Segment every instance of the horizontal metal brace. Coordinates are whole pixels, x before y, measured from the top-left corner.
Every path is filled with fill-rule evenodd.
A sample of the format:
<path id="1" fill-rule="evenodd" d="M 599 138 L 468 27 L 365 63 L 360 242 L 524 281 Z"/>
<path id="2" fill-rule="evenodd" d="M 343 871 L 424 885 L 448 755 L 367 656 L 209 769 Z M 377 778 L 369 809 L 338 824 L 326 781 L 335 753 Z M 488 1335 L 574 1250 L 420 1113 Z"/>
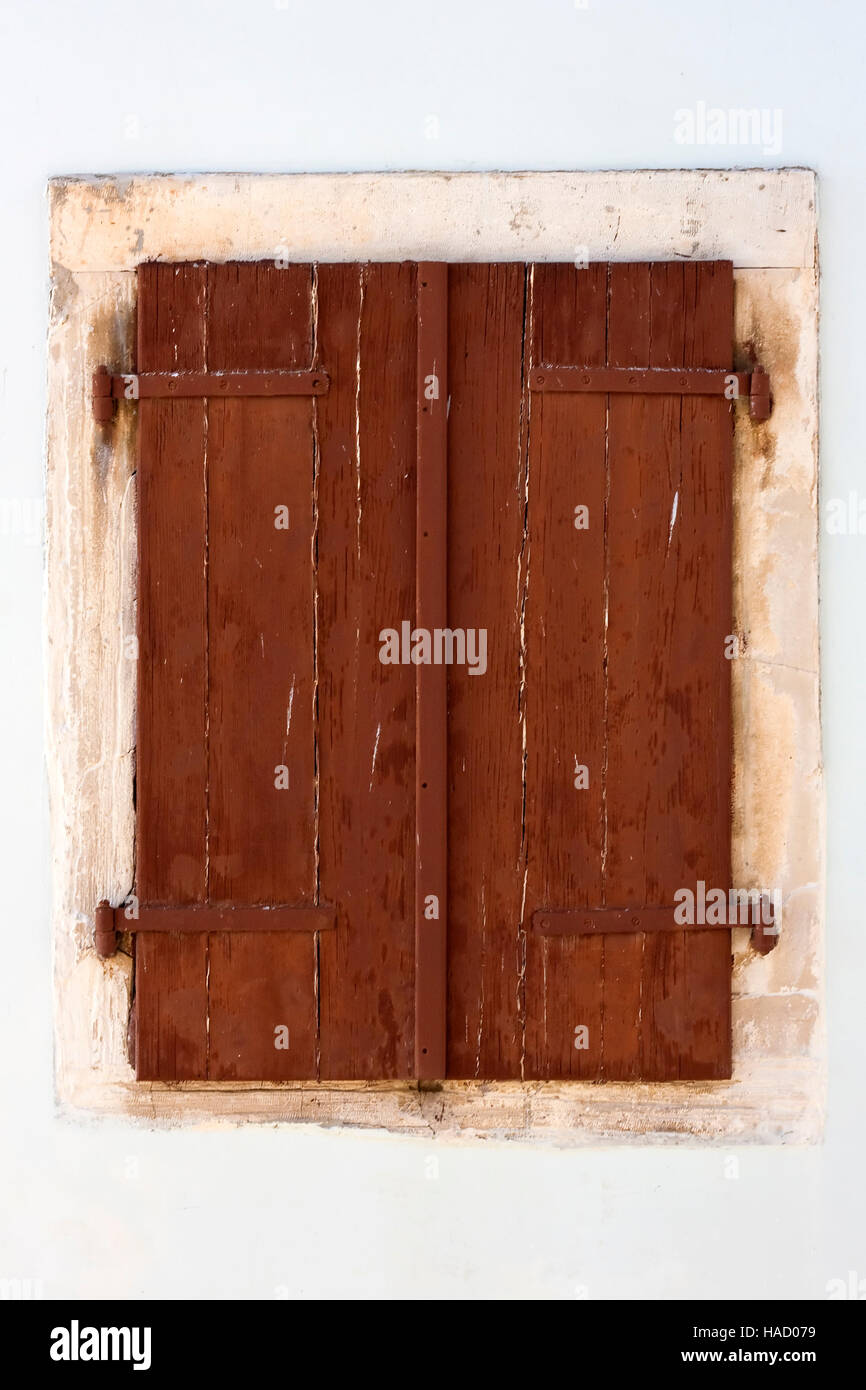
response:
<path id="1" fill-rule="evenodd" d="M 747 372 L 719 369 L 697 368 L 643 368 L 542 365 L 531 370 L 529 377 L 530 390 L 543 392 L 720 395 L 732 400 L 749 397 L 751 417 L 756 420 L 768 419 L 771 409 L 770 383 L 768 374 L 760 368 Z"/>
<path id="2" fill-rule="evenodd" d="M 117 932 L 203 933 L 222 932 L 311 932 L 334 929 L 336 925 L 336 908 L 329 906 L 298 905 L 260 906 L 217 906 L 209 904 L 171 905 L 123 905 L 116 908 L 103 900 L 97 907 L 95 917 L 95 944 L 99 956 L 110 956 L 116 948 Z"/>
<path id="3" fill-rule="evenodd" d="M 151 372 L 112 374 L 102 365 L 93 376 L 93 415 L 99 422 L 109 422 L 113 417 L 116 401 L 168 398 L 239 398 L 254 397 L 319 396 L 328 392 L 330 382 L 327 374 L 319 370 L 290 371 L 286 370 L 226 372 Z"/>
<path id="4" fill-rule="evenodd" d="M 778 925 L 773 921 L 730 922 L 685 924 L 675 919 L 675 913 L 680 909 L 673 906 L 645 906 L 636 908 L 612 907 L 580 909 L 546 909 L 534 911 L 531 919 L 533 931 L 538 934 L 548 936 L 600 935 L 668 931 L 699 932 L 709 930 L 729 930 L 734 926 L 751 926 L 752 943 L 763 955 L 772 949 L 778 938 Z M 756 900 L 760 917 L 764 915 L 764 900 L 763 895 Z"/>

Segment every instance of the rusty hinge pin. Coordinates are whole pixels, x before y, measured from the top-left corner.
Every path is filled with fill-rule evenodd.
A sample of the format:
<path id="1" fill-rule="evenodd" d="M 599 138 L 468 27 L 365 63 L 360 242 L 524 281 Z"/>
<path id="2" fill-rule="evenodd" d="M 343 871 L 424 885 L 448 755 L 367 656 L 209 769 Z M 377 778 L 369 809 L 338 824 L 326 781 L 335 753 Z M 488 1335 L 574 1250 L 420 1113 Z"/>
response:
<path id="1" fill-rule="evenodd" d="M 115 925 L 115 910 L 108 901 L 102 900 L 97 906 L 95 912 L 95 926 L 94 943 L 97 954 L 102 958 L 110 957 L 115 953 L 117 945 L 117 933 Z"/>
<path id="2" fill-rule="evenodd" d="M 112 377 L 106 366 L 100 366 L 92 376 L 92 398 L 94 419 L 100 423 L 108 423 L 113 419 L 115 411 L 115 402 L 112 395 Z"/>
<path id="3" fill-rule="evenodd" d="M 769 375 L 762 368 L 758 367 L 751 373 L 749 389 L 750 413 L 751 418 L 756 421 L 763 421 L 769 418 L 772 406 Z"/>

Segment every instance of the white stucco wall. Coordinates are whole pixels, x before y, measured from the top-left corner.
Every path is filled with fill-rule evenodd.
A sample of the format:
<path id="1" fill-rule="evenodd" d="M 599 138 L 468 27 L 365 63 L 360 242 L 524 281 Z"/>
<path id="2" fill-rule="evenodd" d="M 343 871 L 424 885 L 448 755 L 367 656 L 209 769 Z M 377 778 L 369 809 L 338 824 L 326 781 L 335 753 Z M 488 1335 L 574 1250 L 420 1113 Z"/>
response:
<path id="1" fill-rule="evenodd" d="M 4 299 L 0 323 L 2 494 L 8 499 L 0 542 L 0 609 L 6 673 L 2 687 L 3 787 L 0 802 L 4 967 L 0 975 L 0 1105 L 4 1119 L 0 1180 L 10 1200 L 0 1225 L 0 1278 L 40 1279 L 47 1295 L 531 1297 L 822 1297 L 828 1280 L 866 1271 L 862 1002 L 866 980 L 862 831 L 866 761 L 865 537 L 822 534 L 824 743 L 829 801 L 827 1016 L 829 1027 L 830 1103 L 824 1144 L 810 1148 L 570 1150 L 446 1142 L 333 1129 L 151 1129 L 119 1119 L 72 1122 L 57 1115 L 53 1087 L 49 925 L 49 857 L 42 757 L 42 560 L 32 516 L 42 485 L 48 279 L 46 181 L 50 175 L 110 171 L 712 167 L 808 164 L 821 179 L 823 498 L 866 495 L 860 405 L 866 284 L 859 270 L 866 195 L 861 135 L 866 111 L 859 63 L 866 22 L 854 1 L 834 7 L 832 22 L 803 0 L 767 3 L 720 24 L 718 12 L 687 1 L 598 0 L 585 10 L 565 0 L 424 6 L 274 3 L 143 4 L 128 12 L 102 1 L 29 5 L 6 6 L 2 103 Z M 756 146 L 678 144 L 674 111 L 707 108 L 767 108 L 769 140 Z"/>

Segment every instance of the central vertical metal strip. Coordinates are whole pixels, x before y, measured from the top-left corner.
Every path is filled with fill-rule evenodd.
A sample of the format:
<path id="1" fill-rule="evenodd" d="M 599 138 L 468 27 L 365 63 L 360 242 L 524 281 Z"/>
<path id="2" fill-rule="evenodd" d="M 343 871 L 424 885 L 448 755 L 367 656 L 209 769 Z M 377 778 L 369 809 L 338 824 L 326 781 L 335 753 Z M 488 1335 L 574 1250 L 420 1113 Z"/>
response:
<path id="1" fill-rule="evenodd" d="M 447 668 L 443 660 L 436 664 L 433 634 L 447 626 L 447 344 L 448 266 L 442 263 L 418 264 L 416 596 L 416 627 L 431 635 L 430 664 L 416 665 L 416 865 L 415 888 L 415 1066 L 418 1079 L 443 1079 L 446 1071 L 447 911 Z"/>

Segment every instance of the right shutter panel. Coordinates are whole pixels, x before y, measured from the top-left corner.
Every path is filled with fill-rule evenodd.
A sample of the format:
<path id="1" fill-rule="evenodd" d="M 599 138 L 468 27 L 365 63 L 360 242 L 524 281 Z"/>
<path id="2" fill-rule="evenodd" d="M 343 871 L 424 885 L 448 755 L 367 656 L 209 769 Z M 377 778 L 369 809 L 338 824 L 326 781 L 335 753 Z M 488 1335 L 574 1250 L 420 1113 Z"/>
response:
<path id="1" fill-rule="evenodd" d="M 724 641 L 731 628 L 731 404 L 722 397 L 628 395 L 533 397 L 530 421 L 530 573 L 527 602 L 527 768 L 538 780 L 526 793 L 536 808 L 528 851 L 527 920 L 535 907 L 643 907 L 671 905 L 680 888 L 730 887 L 730 667 Z M 730 1076 L 730 934 L 725 929 L 669 931 L 556 939 L 527 935 L 527 1077 L 591 1076 L 600 1079 L 709 1079 Z M 534 361 L 597 362 L 604 342 L 606 365 L 730 367 L 732 346 L 732 268 L 729 263 L 612 265 L 587 271 L 536 266 L 531 318 Z M 578 504 L 590 505 L 589 531 L 569 530 L 567 515 Z M 589 766 L 589 789 L 573 790 L 572 763 Z M 589 1029 L 589 1048 L 574 1048 L 576 1026 Z M 606 449 L 601 451 L 601 410 L 606 411 Z"/>
<path id="2" fill-rule="evenodd" d="M 732 405 L 721 396 L 528 392 L 528 370 L 541 365 L 732 368 L 733 267 L 719 264 L 537 265 L 526 268 L 523 301 L 507 267 L 452 271 L 449 569 L 450 622 L 489 627 L 490 672 L 473 681 L 461 670 L 449 674 L 450 839 L 449 936 L 449 1076 L 603 1080 L 715 1079 L 730 1076 L 731 933 L 723 928 L 546 937 L 533 930 L 532 913 L 542 909 L 668 907 L 681 888 L 730 887 L 731 748 L 730 669 L 724 642 L 731 629 L 731 541 Z M 515 360 L 507 330 L 520 318 L 522 393 L 514 391 Z M 589 529 L 574 527 L 577 506 L 589 508 Z M 575 787 L 575 774 L 585 765 L 590 777 L 586 789 Z"/>
<path id="3" fill-rule="evenodd" d="M 669 905 L 680 887 L 695 890 L 697 879 L 726 890 L 730 885 L 730 665 L 725 656 L 725 637 L 731 630 L 731 404 L 722 397 L 610 396 L 607 549 L 609 558 L 607 827 L 606 896 L 611 905 Z M 730 1075 L 730 932 L 690 930 L 605 939 L 605 954 L 623 979 L 619 1014 L 631 1023 L 638 1002 L 637 1048 L 601 1058 L 604 1076 L 652 1079 L 706 1079 Z M 611 266 L 608 333 L 609 365 L 727 367 L 732 361 L 732 267 L 728 263 Z"/>

